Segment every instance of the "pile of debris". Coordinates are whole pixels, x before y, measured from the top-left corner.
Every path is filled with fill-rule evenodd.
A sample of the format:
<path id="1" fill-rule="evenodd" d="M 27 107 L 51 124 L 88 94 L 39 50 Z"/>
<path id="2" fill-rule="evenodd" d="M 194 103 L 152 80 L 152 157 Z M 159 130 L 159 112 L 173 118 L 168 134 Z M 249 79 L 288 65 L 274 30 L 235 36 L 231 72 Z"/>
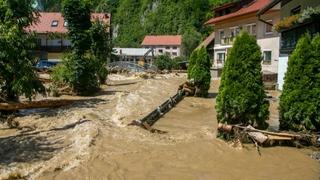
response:
<path id="1" fill-rule="evenodd" d="M 233 139 L 239 142 L 245 142 L 249 139 L 253 141 L 257 146 L 270 146 L 278 144 L 281 145 L 290 145 L 298 147 L 309 146 L 320 147 L 320 135 L 314 134 L 301 134 L 289 132 L 275 132 L 267 131 L 256 129 L 252 126 L 230 125 L 219 123 L 218 126 L 218 132 L 226 134 L 230 137 L 225 139 Z"/>

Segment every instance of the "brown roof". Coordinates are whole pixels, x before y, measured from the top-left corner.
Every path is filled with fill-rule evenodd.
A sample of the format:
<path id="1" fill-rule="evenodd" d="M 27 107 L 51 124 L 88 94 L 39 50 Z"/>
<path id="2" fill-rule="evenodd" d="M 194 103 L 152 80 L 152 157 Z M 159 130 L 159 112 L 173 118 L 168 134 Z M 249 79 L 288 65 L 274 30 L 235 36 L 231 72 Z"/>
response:
<path id="1" fill-rule="evenodd" d="M 217 17 L 211 19 L 204 24 L 209 25 L 214 25 L 214 24 L 222 21 L 229 20 L 229 19 L 245 15 L 252 13 L 255 13 L 259 11 L 260 9 L 264 7 L 272 1 L 270 0 L 255 0 L 255 1 L 242 8 L 237 11 L 223 16 Z"/>
<path id="2" fill-rule="evenodd" d="M 195 49 L 199 49 L 203 47 L 206 48 L 207 48 L 207 47 L 215 38 L 215 32 L 212 32 L 198 47 Z"/>
<path id="3" fill-rule="evenodd" d="M 181 45 L 182 41 L 182 36 L 180 35 L 160 35 L 156 36 L 145 36 L 145 37 L 141 45 L 145 46 L 160 45 Z"/>
<path id="4" fill-rule="evenodd" d="M 64 26 L 65 21 L 61 13 L 55 12 L 41 12 L 39 16 L 37 21 L 34 24 L 27 28 L 28 31 L 33 31 L 37 33 L 67 33 L 67 27 Z M 101 20 L 106 23 L 110 23 L 110 16 L 109 14 L 101 13 L 92 13 L 91 15 L 91 19 L 94 20 Z M 52 26 L 52 22 L 54 21 L 58 21 L 57 26 L 53 27 Z"/>

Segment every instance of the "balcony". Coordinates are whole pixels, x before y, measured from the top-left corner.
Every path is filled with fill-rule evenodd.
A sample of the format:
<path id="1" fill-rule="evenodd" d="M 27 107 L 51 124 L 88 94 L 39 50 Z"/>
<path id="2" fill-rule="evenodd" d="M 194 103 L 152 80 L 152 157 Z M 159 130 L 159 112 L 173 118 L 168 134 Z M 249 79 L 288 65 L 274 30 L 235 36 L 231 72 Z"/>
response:
<path id="1" fill-rule="evenodd" d="M 55 52 L 62 52 L 67 50 L 70 49 L 70 46 L 41 46 L 39 45 L 34 49 L 40 51 Z"/>
<path id="2" fill-rule="evenodd" d="M 220 44 L 223 45 L 232 45 L 235 39 L 236 38 L 231 36 L 229 37 L 225 37 L 221 39 L 220 40 Z"/>

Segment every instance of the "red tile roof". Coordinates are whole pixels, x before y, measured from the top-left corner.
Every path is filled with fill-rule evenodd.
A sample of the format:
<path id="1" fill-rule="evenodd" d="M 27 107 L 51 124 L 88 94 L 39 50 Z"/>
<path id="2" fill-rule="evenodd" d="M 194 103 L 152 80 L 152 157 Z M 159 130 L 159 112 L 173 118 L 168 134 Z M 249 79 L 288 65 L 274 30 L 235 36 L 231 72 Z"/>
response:
<path id="1" fill-rule="evenodd" d="M 37 33 L 67 33 L 67 27 L 64 26 L 65 21 L 61 13 L 53 12 L 41 12 L 39 17 L 37 21 L 31 26 L 26 29 L 29 31 L 33 31 Z M 109 14 L 101 13 L 92 13 L 91 15 L 91 19 L 93 20 L 97 20 L 97 19 L 101 20 L 106 23 L 110 23 L 110 16 Z M 52 27 L 51 25 L 53 21 L 58 21 L 58 25 L 56 27 Z"/>
<path id="2" fill-rule="evenodd" d="M 182 36 L 180 35 L 160 35 L 156 36 L 145 36 L 145 37 L 142 43 L 142 46 L 162 45 L 181 45 L 182 41 Z"/>
<path id="3" fill-rule="evenodd" d="M 271 0 L 255 0 L 255 1 L 242 8 L 235 12 L 222 16 L 213 18 L 206 22 L 205 25 L 214 25 L 214 24 L 222 21 L 229 20 L 229 19 L 245 15 L 258 12 L 261 9 L 271 2 Z"/>

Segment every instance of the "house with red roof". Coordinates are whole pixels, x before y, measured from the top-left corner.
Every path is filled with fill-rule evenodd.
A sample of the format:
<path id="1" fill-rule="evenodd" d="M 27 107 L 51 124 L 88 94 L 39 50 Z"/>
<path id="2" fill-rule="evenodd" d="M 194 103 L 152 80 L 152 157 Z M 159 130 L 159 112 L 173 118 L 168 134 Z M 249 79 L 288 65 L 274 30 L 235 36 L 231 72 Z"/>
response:
<path id="1" fill-rule="evenodd" d="M 35 32 L 37 35 L 38 44 L 37 47 L 37 53 L 41 59 L 61 59 L 63 52 L 69 48 L 71 44 L 70 39 L 69 41 L 67 37 L 68 29 L 68 23 L 64 19 L 61 13 L 55 12 L 40 12 L 38 18 L 31 26 L 26 29 L 28 31 Z M 98 20 L 103 22 L 110 26 L 110 14 L 100 13 L 91 13 L 91 20 L 94 21 Z"/>
<path id="2" fill-rule="evenodd" d="M 255 36 L 263 54 L 262 69 L 265 74 L 277 74 L 279 51 L 279 46 L 280 42 L 279 35 L 272 27 L 272 25 L 278 22 L 280 18 L 280 11 L 279 7 L 275 7 L 259 18 L 256 15 L 259 10 L 267 5 L 272 0 L 237 0 L 239 1 L 225 4 L 214 9 L 214 17 L 206 22 L 205 25 L 212 26 L 214 27 L 214 40 L 213 71 L 216 71 L 217 76 L 221 76 L 221 71 L 227 58 L 228 53 L 238 33 L 242 30 L 249 32 L 251 35 Z"/>
<path id="3" fill-rule="evenodd" d="M 164 55 L 166 54 L 173 58 L 180 56 L 181 56 L 181 50 L 182 40 L 182 36 L 180 35 L 148 35 L 147 37 L 146 35 L 141 45 L 143 48 L 152 49 L 154 50 L 154 55 L 156 56 L 160 55 Z"/>

